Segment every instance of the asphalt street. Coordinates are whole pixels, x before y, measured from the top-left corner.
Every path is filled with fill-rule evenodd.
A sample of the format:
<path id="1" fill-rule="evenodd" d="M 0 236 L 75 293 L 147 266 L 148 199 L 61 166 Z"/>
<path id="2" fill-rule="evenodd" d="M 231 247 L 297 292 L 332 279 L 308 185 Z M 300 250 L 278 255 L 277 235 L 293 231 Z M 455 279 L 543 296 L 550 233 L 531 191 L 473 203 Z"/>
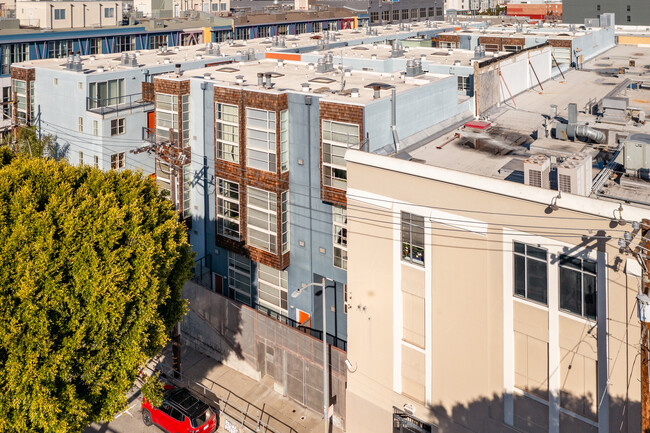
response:
<path id="1" fill-rule="evenodd" d="M 152 426 L 148 427 L 144 425 L 140 411 L 141 403 L 141 394 L 138 392 L 129 397 L 129 404 L 128 408 L 120 413 L 109 423 L 94 423 L 85 429 L 83 433 L 151 433 L 162 432 L 159 428 Z"/>

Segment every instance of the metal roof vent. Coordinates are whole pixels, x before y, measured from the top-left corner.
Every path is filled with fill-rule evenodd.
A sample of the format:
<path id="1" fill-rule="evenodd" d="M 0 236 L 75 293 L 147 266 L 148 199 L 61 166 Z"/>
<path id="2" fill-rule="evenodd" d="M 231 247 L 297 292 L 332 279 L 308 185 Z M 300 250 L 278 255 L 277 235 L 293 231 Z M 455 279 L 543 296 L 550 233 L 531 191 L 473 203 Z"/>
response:
<path id="1" fill-rule="evenodd" d="M 424 73 L 422 69 L 422 65 L 420 60 L 414 59 L 408 59 L 406 65 L 406 76 L 409 77 L 413 77 L 421 75 Z"/>
<path id="2" fill-rule="evenodd" d="M 548 189 L 550 188 L 550 171 L 551 165 L 549 156 L 544 155 L 536 155 L 530 157 L 524 161 L 524 183 L 527 185 Z"/>
<path id="3" fill-rule="evenodd" d="M 473 60 L 478 60 L 483 58 L 486 56 L 485 53 L 485 46 L 483 45 L 477 45 L 474 50 L 474 55 Z"/>
<path id="4" fill-rule="evenodd" d="M 395 58 L 403 56 L 404 52 L 402 45 L 399 41 L 395 40 L 394 39 L 391 45 L 391 58 Z"/>

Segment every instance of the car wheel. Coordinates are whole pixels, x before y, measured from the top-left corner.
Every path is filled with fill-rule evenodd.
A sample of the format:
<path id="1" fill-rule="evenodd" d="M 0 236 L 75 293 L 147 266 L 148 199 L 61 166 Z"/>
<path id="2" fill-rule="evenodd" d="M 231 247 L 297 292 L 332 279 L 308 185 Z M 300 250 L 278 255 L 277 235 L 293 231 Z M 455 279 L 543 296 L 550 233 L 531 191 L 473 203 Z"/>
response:
<path id="1" fill-rule="evenodd" d="M 144 409 L 142 412 L 142 416 L 143 422 L 146 426 L 150 426 L 153 424 L 151 414 L 148 409 Z"/>

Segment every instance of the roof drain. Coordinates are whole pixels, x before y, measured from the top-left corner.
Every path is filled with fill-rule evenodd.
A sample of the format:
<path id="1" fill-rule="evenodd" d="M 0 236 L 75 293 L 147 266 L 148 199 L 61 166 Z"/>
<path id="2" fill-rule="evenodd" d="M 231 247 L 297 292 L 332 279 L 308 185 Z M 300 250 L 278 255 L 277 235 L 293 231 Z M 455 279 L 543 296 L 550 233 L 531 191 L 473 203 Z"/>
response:
<path id="1" fill-rule="evenodd" d="M 393 86 L 392 90 L 391 101 L 391 127 L 394 143 L 396 153 L 399 150 L 399 140 L 396 128 L 396 90 Z"/>

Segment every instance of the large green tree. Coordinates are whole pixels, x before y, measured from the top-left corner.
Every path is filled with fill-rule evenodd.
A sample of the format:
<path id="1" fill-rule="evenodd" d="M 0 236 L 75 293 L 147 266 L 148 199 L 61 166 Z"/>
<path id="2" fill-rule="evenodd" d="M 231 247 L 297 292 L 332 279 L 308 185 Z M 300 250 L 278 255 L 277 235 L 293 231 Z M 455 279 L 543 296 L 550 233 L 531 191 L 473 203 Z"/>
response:
<path id="1" fill-rule="evenodd" d="M 132 385 L 139 367 L 166 343 L 169 329 L 180 320 L 187 309 L 181 294 L 183 284 L 190 276 L 193 258 L 184 226 L 179 222 L 170 202 L 163 198 L 152 181 L 134 172 L 104 172 L 89 168 L 79 168 L 49 159 L 14 156 L 0 148 L 0 325 L 0 432 L 76 432 L 92 421 L 109 419 L 126 405 L 125 393 Z"/>

